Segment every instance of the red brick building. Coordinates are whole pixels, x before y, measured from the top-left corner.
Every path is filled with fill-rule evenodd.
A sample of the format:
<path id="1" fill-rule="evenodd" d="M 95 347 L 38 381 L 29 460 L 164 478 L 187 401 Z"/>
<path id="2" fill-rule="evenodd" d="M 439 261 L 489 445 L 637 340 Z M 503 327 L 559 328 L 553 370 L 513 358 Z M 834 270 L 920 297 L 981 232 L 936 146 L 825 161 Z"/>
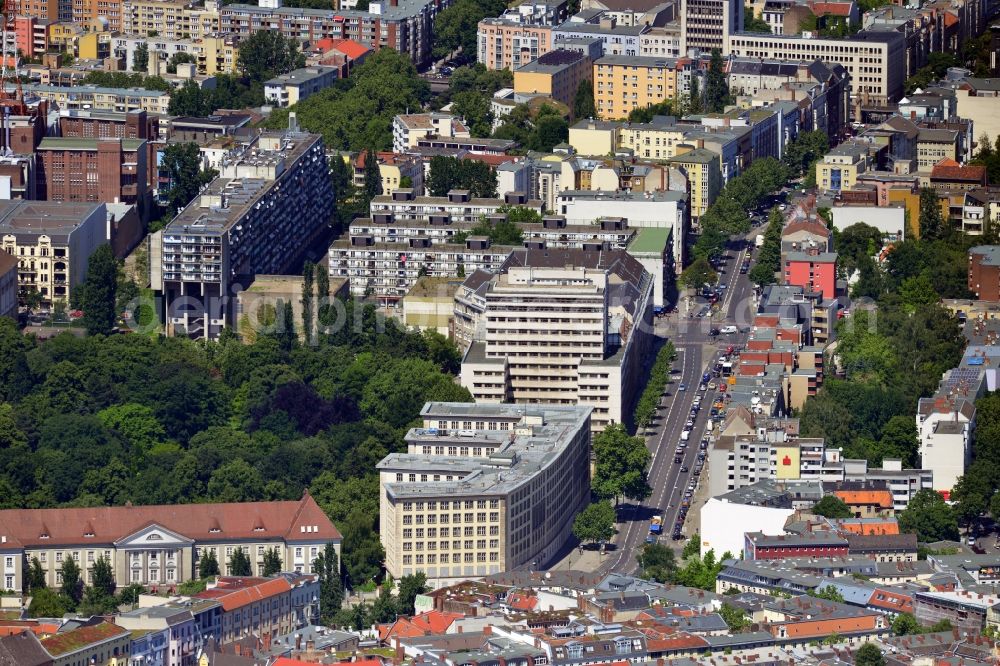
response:
<path id="1" fill-rule="evenodd" d="M 135 110 L 127 112 L 119 112 L 69 109 L 61 111 L 59 120 L 60 136 L 65 137 L 90 138 L 112 138 L 153 140 L 159 136 L 159 117 L 149 116 L 142 110 Z"/>
<path id="2" fill-rule="evenodd" d="M 986 301 L 1000 301 L 1000 246 L 991 245 L 989 246 L 977 246 L 969 249 L 969 261 L 968 288 L 980 299 Z"/>
<path id="3" fill-rule="evenodd" d="M 799 557 L 843 557 L 849 555 L 849 545 L 846 539 L 833 532 L 824 531 L 801 534 L 787 534 L 772 536 L 757 532 L 746 532 L 744 556 L 746 560 L 772 560 Z"/>
<path id="4" fill-rule="evenodd" d="M 85 138 L 50 137 L 43 140 L 37 148 L 36 179 L 36 191 L 40 199 L 59 201 L 122 203 L 134 204 L 143 220 L 147 219 L 150 207 L 150 194 L 148 178 L 148 149 L 145 140 L 112 138 L 101 139 Z"/>

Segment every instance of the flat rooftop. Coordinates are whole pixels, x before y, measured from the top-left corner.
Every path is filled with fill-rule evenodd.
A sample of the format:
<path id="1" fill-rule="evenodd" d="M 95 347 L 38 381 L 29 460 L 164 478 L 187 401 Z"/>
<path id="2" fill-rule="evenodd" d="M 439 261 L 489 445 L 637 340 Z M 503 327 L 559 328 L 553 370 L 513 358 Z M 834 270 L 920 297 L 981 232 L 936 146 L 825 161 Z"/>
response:
<path id="1" fill-rule="evenodd" d="M 513 424 L 510 430 L 443 430 L 435 428 L 411 428 L 405 438 L 412 451 L 422 445 L 438 445 L 495 448 L 491 456 L 455 456 L 396 453 L 386 456 L 377 466 L 379 470 L 453 474 L 460 477 L 456 482 L 386 483 L 386 494 L 393 499 L 447 498 L 490 495 L 503 496 L 534 478 L 556 460 L 581 430 L 589 431 L 590 407 L 575 406 L 457 403 L 427 403 L 420 414 L 427 421 L 450 419 L 472 420 L 481 419 L 505 421 Z"/>
<path id="2" fill-rule="evenodd" d="M 9 234 L 19 235 L 23 234 L 57 236 L 67 236 L 99 209 L 105 208 L 105 204 L 94 202 L 86 203 L 20 200 L 0 201 L 0 235 Z"/>
<path id="3" fill-rule="evenodd" d="M 230 178 L 218 177 L 165 227 L 166 233 L 221 233 L 243 218 L 245 214 L 268 189 L 273 180 L 261 178 Z M 241 166 L 277 165 L 283 159 L 285 166 L 277 175 L 278 179 L 319 140 L 319 135 L 289 132 L 285 134 L 279 150 L 259 150 L 259 141 L 248 145 L 240 155 L 234 156 L 224 168 L 237 168 Z"/>

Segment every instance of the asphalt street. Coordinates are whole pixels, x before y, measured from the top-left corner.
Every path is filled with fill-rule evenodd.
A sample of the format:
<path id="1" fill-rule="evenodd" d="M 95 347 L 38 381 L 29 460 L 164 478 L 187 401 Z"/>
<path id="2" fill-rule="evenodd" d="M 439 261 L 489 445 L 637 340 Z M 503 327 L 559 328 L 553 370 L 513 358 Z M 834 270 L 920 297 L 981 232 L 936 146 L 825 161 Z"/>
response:
<path id="1" fill-rule="evenodd" d="M 618 532 L 601 567 L 604 571 L 634 572 L 637 568 L 636 556 L 649 534 L 649 522 L 654 515 L 663 514 L 663 532 L 659 542 L 680 547 L 685 541 L 672 541 L 671 535 L 678 520 L 684 493 L 692 479 L 700 444 L 705 435 L 711 406 L 717 394 L 713 391 L 699 392 L 702 375 L 710 371 L 719 353 L 730 345 L 741 346 L 745 343 L 752 309 L 753 287 L 746 274 L 739 274 L 740 265 L 751 251 L 730 243 L 718 282 L 727 285 L 717 313 L 710 317 L 693 317 L 703 308 L 703 304 L 692 304 L 689 311 L 684 301 L 678 304 L 678 312 L 660 320 L 656 332 L 674 343 L 677 353 L 672 381 L 667 387 L 659 411 L 646 439 L 652 455 L 649 477 L 652 494 L 645 502 L 619 505 Z M 675 453 L 696 395 L 702 395 L 702 408 L 694 419 L 694 425 L 679 463 L 675 463 Z M 738 326 L 741 333 L 714 337 L 709 334 L 710 328 L 721 328 L 729 324 Z M 752 239 L 759 231 L 753 230 L 747 238 Z M 679 390 L 682 383 L 687 390 Z"/>

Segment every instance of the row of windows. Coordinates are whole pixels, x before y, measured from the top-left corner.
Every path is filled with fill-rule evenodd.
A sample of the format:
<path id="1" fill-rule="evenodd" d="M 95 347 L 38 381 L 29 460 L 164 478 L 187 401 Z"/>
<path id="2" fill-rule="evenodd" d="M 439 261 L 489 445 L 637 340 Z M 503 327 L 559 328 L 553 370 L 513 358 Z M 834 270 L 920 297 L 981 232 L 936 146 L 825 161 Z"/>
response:
<path id="1" fill-rule="evenodd" d="M 462 557 L 456 554 L 452 557 L 445 553 L 439 555 L 431 554 L 426 555 L 426 564 L 436 564 L 439 560 L 441 564 L 448 564 L 450 560 L 455 563 L 466 562 L 464 563 L 481 562 L 487 562 L 487 556 L 490 562 L 499 562 L 499 552 L 493 552 L 488 553 L 481 552 L 479 553 L 464 553 Z M 414 556 L 408 554 L 403 556 L 403 565 L 410 565 L 414 563 Z M 419 565 L 425 563 L 425 556 L 421 554 L 417 554 L 415 563 Z"/>
<path id="2" fill-rule="evenodd" d="M 481 550 L 486 548 L 487 541 L 483 538 L 474 542 L 473 540 L 454 540 L 450 542 L 443 540 L 439 542 L 431 541 L 426 542 L 426 550 L 449 550 L 449 542 L 452 550 L 472 550 L 474 547 Z M 402 543 L 402 551 L 409 551 L 413 550 L 420 551 L 424 550 L 425 542 L 421 541 L 412 542 L 407 541 Z M 499 547 L 499 539 L 491 539 L 489 542 L 489 547 L 494 549 Z"/>
<path id="3" fill-rule="evenodd" d="M 440 537 L 448 537 L 451 531 L 450 528 L 443 527 L 439 530 L 436 528 L 427 528 L 426 533 L 427 537 L 432 539 L 437 537 L 440 532 Z M 468 527 L 464 527 L 464 536 L 471 537 L 474 530 L 476 536 L 487 536 L 487 526 L 477 526 L 476 528 Z M 403 529 L 403 539 L 409 539 L 413 538 L 414 532 L 413 528 Z M 425 528 L 416 528 L 415 532 L 417 540 L 424 538 L 425 532 Z M 489 536 L 498 536 L 499 532 L 498 526 L 489 526 Z M 456 527 L 453 532 L 454 537 L 460 536 L 462 530 Z"/>
<path id="4" fill-rule="evenodd" d="M 434 514 L 430 514 L 426 516 L 426 523 L 430 525 L 439 522 L 444 525 L 449 523 L 449 514 L 440 514 L 439 517 Z M 470 513 L 464 513 L 464 522 L 468 523 L 477 522 L 486 522 L 486 512 L 481 512 L 476 514 Z M 403 525 L 420 525 L 424 524 L 425 516 L 417 514 L 414 521 L 414 516 L 407 514 L 403 516 Z M 463 514 L 456 513 L 451 515 L 451 523 L 458 524 L 462 522 Z M 499 512 L 489 512 L 489 522 L 499 522 Z"/>
<path id="5" fill-rule="evenodd" d="M 457 500 L 452 503 L 446 500 L 438 502 L 437 501 L 419 502 L 403 502 L 403 511 L 425 511 L 423 510 L 435 511 L 439 508 L 443 510 L 448 510 L 449 508 L 458 509 L 462 508 L 463 502 Z M 464 509 L 483 509 L 487 508 L 487 500 L 464 500 Z M 493 499 L 488 501 L 490 510 L 499 508 L 499 500 Z"/>

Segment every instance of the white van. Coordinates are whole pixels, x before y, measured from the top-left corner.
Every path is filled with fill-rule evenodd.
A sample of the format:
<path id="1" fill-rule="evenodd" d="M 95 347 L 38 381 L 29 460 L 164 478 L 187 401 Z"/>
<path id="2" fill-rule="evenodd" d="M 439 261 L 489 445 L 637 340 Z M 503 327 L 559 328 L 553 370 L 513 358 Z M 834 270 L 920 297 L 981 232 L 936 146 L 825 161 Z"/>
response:
<path id="1" fill-rule="evenodd" d="M 728 325 L 721 328 L 720 331 L 723 334 L 734 334 L 738 333 L 738 328 L 734 325 Z"/>
<path id="2" fill-rule="evenodd" d="M 685 429 L 682 433 L 680 439 L 684 442 L 688 441 L 690 433 L 690 430 Z"/>
<path id="3" fill-rule="evenodd" d="M 708 420 L 706 424 L 706 428 L 707 432 L 711 433 L 713 431 L 714 425 L 713 421 L 712 420 Z"/>

